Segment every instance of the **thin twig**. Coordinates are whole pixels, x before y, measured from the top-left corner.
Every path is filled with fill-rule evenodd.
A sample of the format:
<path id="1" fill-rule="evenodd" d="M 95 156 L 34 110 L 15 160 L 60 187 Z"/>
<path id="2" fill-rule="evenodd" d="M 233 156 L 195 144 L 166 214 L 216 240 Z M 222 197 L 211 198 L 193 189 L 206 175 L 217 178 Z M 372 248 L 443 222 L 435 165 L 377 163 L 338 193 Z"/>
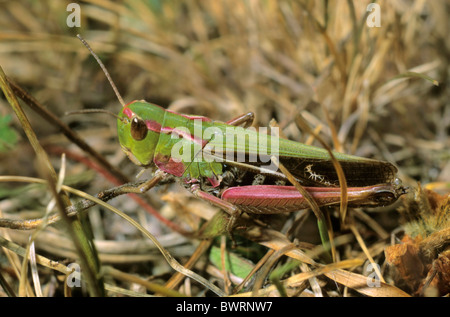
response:
<path id="1" fill-rule="evenodd" d="M 112 211 L 127 221 L 140 231 L 155 244 L 170 266 L 175 270 L 195 280 L 220 296 L 226 296 L 224 292 L 201 276 L 184 267 L 177 261 L 172 256 L 159 242 L 151 233 L 133 219 L 116 208 L 106 203 L 100 199 L 87 194 L 79 190 L 63 185 L 62 190 L 69 192 L 78 196 L 83 197 Z M 46 183 L 45 180 L 27 177 L 19 177 L 24 181 L 42 183 Z M 4 176 L 0 176 L 0 181 L 6 178 L 6 179 L 10 180 L 10 178 Z"/>

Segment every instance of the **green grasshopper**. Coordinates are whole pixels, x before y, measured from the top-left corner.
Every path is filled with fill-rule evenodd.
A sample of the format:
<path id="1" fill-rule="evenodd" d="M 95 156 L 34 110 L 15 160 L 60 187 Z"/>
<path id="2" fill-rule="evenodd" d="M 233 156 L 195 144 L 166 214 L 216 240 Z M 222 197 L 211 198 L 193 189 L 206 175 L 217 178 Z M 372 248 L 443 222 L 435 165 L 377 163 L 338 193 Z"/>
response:
<path id="1" fill-rule="evenodd" d="M 279 160 L 293 175 L 315 198 L 319 206 L 339 204 L 340 200 L 338 177 L 328 152 L 324 149 L 285 139 L 276 139 L 271 136 L 235 125 L 243 122 L 247 126 L 254 116 L 250 113 L 226 123 L 215 121 L 205 117 L 189 116 L 176 113 L 144 101 L 133 101 L 122 108 L 117 122 L 120 145 L 133 163 L 143 167 L 155 167 L 168 174 L 178 177 L 196 195 L 232 212 L 237 207 L 242 211 L 254 213 L 272 213 L 289 212 L 305 208 L 307 203 L 294 186 L 280 185 L 289 181 L 285 175 L 264 164 L 268 162 L 270 155 L 277 154 Z M 398 170 L 391 163 L 333 152 L 342 167 L 347 181 L 349 206 L 379 206 L 392 204 L 404 191 L 396 175 Z M 193 130 L 198 130 L 209 137 L 203 138 Z M 272 145 L 278 143 L 277 151 L 271 152 Z M 243 163 L 235 158 L 240 155 L 246 159 Z M 238 142 L 237 138 L 248 140 L 248 142 Z M 177 156 L 181 152 L 190 154 Z M 215 131 L 212 139 L 210 131 Z M 225 142 L 228 138 L 235 142 Z M 253 155 L 253 162 L 248 159 Z"/>
<path id="2" fill-rule="evenodd" d="M 144 101 L 135 101 L 125 104 L 118 93 L 107 72 L 101 62 L 85 41 L 80 38 L 102 67 L 123 106 L 117 117 L 118 135 L 121 147 L 133 163 L 146 168 L 156 168 L 157 179 L 146 183 L 139 190 L 143 192 L 153 186 L 160 179 L 171 176 L 177 179 L 196 196 L 221 208 L 233 216 L 242 212 L 261 214 L 270 214 L 290 212 L 308 207 L 308 202 L 289 181 L 286 175 L 278 170 L 270 158 L 275 155 L 279 161 L 309 193 L 319 206 L 338 205 L 342 199 L 338 176 L 328 151 L 324 149 L 281 138 L 250 128 L 254 118 L 251 112 L 225 123 L 213 120 L 207 117 L 183 115 Z M 348 187 L 347 191 L 348 207 L 369 206 L 385 206 L 393 203 L 406 192 L 397 176 L 397 168 L 391 163 L 334 152 L 332 153 L 342 167 Z"/>

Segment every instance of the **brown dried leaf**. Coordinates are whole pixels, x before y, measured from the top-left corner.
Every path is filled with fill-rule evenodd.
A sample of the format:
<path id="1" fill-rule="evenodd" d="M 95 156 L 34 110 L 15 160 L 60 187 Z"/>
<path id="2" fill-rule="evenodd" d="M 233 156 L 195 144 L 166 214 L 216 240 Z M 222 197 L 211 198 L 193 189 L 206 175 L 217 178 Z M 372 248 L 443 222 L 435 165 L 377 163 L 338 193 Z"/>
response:
<path id="1" fill-rule="evenodd" d="M 434 260 L 428 273 L 426 277 L 420 286 L 417 293 L 422 295 L 433 296 L 445 296 L 450 294 L 450 248 L 440 254 L 436 260 Z"/>
<path id="2" fill-rule="evenodd" d="M 401 285 L 411 290 L 412 293 L 419 295 L 433 295 L 442 296 L 449 293 L 450 285 L 450 252 L 448 248 L 450 240 L 450 196 L 444 196 L 427 189 L 422 190 L 420 186 L 415 192 L 414 198 L 406 202 L 403 217 L 411 221 L 404 225 L 406 234 L 403 238 L 401 243 L 387 247 L 385 253 L 387 262 L 393 266 L 398 274 L 396 281 Z"/>
<path id="3" fill-rule="evenodd" d="M 412 289 L 415 289 L 424 277 L 424 266 L 419 255 L 418 240 L 422 239 L 419 237 L 413 240 L 409 236 L 405 236 L 402 244 L 398 244 L 387 247 L 385 251 L 386 259 L 388 263 L 396 267 L 401 278 L 405 281 L 406 285 Z"/>

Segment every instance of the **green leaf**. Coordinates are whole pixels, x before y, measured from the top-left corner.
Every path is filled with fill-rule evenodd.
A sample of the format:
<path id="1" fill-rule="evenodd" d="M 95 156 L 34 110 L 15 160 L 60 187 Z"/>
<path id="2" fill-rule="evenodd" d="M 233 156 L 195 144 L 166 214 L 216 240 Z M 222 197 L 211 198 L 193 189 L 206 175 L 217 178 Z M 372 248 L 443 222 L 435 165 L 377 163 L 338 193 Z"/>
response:
<path id="1" fill-rule="evenodd" d="M 0 152 L 6 152 L 14 148 L 17 143 L 18 139 L 18 135 L 17 133 L 9 124 L 12 118 L 13 117 L 9 114 L 8 114 L 4 116 L 0 116 Z"/>
<path id="2" fill-rule="evenodd" d="M 227 249 L 225 252 L 225 269 L 232 274 L 241 278 L 244 278 L 250 273 L 254 266 L 252 262 L 234 253 L 230 252 Z M 213 246 L 210 253 L 209 258 L 212 263 L 219 268 L 222 269 L 222 265 L 221 252 L 220 248 Z"/>

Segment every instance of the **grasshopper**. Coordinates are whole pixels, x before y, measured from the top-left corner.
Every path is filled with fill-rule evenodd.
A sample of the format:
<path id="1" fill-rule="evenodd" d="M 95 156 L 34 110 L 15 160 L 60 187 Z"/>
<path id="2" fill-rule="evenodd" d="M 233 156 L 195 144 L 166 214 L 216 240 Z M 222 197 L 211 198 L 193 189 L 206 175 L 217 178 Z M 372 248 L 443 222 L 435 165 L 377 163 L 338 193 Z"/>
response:
<path id="1" fill-rule="evenodd" d="M 273 136 L 245 128 L 252 122 L 253 114 L 249 113 L 226 123 L 214 121 L 206 117 L 189 116 L 176 113 L 144 101 L 133 101 L 122 108 L 117 122 L 120 145 L 133 163 L 143 167 L 153 167 L 181 179 L 184 185 L 196 195 L 233 213 L 236 207 L 245 212 L 258 213 L 272 213 L 289 212 L 308 207 L 303 196 L 292 186 L 282 184 L 288 183 L 287 177 L 267 163 L 270 155 L 277 154 L 279 160 L 307 190 L 312 193 L 319 206 L 340 204 L 340 194 L 338 177 L 328 152 L 324 149 L 285 139 L 277 139 Z M 397 177 L 397 168 L 390 163 L 334 152 L 333 154 L 342 167 L 347 181 L 349 206 L 380 206 L 392 204 L 405 191 Z M 273 148 L 272 144 L 278 144 L 277 149 Z M 237 138 L 249 142 L 238 142 Z M 239 155 L 244 161 L 236 159 Z M 242 123 L 245 127 L 235 126 Z M 207 135 L 206 139 L 200 135 Z M 177 155 L 181 152 L 186 155 Z"/>
<path id="2" fill-rule="evenodd" d="M 101 62 L 85 41 L 79 37 L 92 53 L 104 71 L 123 106 L 117 117 L 117 128 L 120 145 L 132 162 L 145 168 L 156 168 L 156 178 L 144 184 L 138 191 L 143 192 L 156 184 L 158 180 L 171 176 L 177 179 L 196 196 L 217 206 L 234 216 L 242 212 L 261 214 L 271 214 L 291 212 L 308 207 L 308 203 L 295 187 L 290 185 L 287 176 L 278 170 L 270 159 L 273 155 L 288 169 L 298 183 L 302 185 L 320 206 L 338 205 L 342 199 L 338 176 L 328 151 L 324 149 L 277 137 L 251 128 L 254 118 L 253 113 L 248 113 L 224 123 L 205 117 L 180 114 L 142 100 L 125 104 Z M 348 207 L 368 206 L 373 207 L 390 205 L 406 192 L 397 175 L 397 169 L 392 163 L 335 152 L 331 152 L 341 166 L 348 186 L 347 191 Z"/>

